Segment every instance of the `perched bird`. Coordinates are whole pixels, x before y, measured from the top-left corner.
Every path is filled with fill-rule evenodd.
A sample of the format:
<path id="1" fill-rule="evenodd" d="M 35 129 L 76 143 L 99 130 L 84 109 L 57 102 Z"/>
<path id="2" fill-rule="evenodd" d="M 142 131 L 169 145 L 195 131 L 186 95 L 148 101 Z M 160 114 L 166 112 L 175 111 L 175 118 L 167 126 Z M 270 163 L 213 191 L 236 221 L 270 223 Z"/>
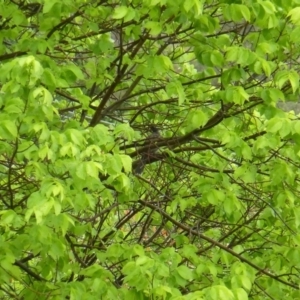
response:
<path id="1" fill-rule="evenodd" d="M 134 173 L 139 175 L 143 173 L 144 168 L 147 163 L 151 162 L 151 159 L 157 151 L 159 147 L 154 147 L 154 145 L 159 138 L 161 137 L 158 129 L 154 126 L 150 126 L 151 134 L 145 139 L 145 143 L 144 144 L 146 148 L 148 145 L 148 149 L 142 153 L 141 154 L 141 158 L 137 161 L 134 164 Z"/>

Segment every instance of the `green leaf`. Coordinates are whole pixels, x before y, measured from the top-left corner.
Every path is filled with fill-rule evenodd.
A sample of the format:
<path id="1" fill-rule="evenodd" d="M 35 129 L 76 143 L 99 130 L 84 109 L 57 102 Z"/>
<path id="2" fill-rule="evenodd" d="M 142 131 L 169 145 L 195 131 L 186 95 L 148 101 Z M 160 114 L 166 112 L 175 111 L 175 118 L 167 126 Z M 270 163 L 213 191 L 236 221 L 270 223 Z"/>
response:
<path id="1" fill-rule="evenodd" d="M 231 4 L 229 10 L 230 8 L 230 14 L 233 21 L 237 22 L 241 20 L 243 17 L 246 21 L 250 21 L 250 11 L 247 6 L 239 4 Z"/>
<path id="2" fill-rule="evenodd" d="M 124 18 L 127 14 L 129 10 L 129 8 L 125 6 L 118 6 L 114 11 L 112 17 L 114 19 L 120 19 Z"/>
<path id="3" fill-rule="evenodd" d="M 255 182 L 256 179 L 257 169 L 255 166 L 249 166 L 245 164 L 240 167 L 236 168 L 235 172 L 234 173 L 235 178 L 239 178 L 243 180 L 243 181 L 247 183 L 251 183 Z"/>
<path id="4" fill-rule="evenodd" d="M 42 82 L 46 85 L 51 89 L 55 89 L 57 85 L 57 81 L 54 75 L 51 71 L 52 70 L 46 69 L 45 69 L 42 76 Z"/>
<path id="5" fill-rule="evenodd" d="M 98 178 L 99 174 L 99 168 L 101 168 L 100 164 L 96 164 L 95 162 L 83 162 L 77 166 L 76 169 L 76 175 L 80 178 L 85 180 L 86 179 L 89 177 Z"/>
<path id="6" fill-rule="evenodd" d="M 85 140 L 82 132 L 78 130 L 72 129 L 67 129 L 65 132 L 65 136 L 67 137 L 69 141 L 78 146 L 86 144 L 86 142 Z"/>
<path id="7" fill-rule="evenodd" d="M 262 42 L 258 44 L 257 50 L 261 50 L 262 54 L 271 54 L 277 51 L 279 47 L 276 43 L 268 41 L 269 42 Z"/>
<path id="8" fill-rule="evenodd" d="M 293 29 L 291 32 L 291 41 L 295 43 L 298 43 L 300 40 L 300 27 L 298 26 L 294 28 Z"/>
<path id="9" fill-rule="evenodd" d="M 242 66 L 247 66 L 253 63 L 257 58 L 256 54 L 245 48 L 232 46 L 233 47 L 228 47 L 225 57 L 225 60 L 229 62 L 233 62 Z"/>
<path id="10" fill-rule="evenodd" d="M 179 105 L 183 104 L 186 98 L 185 92 L 183 87 L 180 81 L 174 81 L 167 84 L 166 89 L 167 92 L 170 97 L 178 97 L 178 105 Z"/>
<path id="11" fill-rule="evenodd" d="M 282 118 L 275 117 L 268 121 L 267 126 L 267 130 L 272 133 L 276 133 L 277 132 L 282 128 L 284 121 Z"/>
<path id="12" fill-rule="evenodd" d="M 206 124 L 208 120 L 208 116 L 201 110 L 193 110 L 188 114 L 186 122 L 186 125 L 187 131 L 192 131 L 197 128 L 200 128 Z"/>
<path id="13" fill-rule="evenodd" d="M 238 81 L 242 80 L 245 76 L 245 74 L 243 70 L 239 68 L 232 68 L 228 70 L 225 70 L 222 74 L 221 78 L 222 80 L 222 84 L 223 84 L 225 88 L 229 85 L 231 85 L 233 81 Z"/>
<path id="14" fill-rule="evenodd" d="M 298 91 L 299 85 L 299 76 L 297 72 L 295 71 L 290 71 L 288 75 L 288 77 L 292 87 L 293 93 L 296 93 L 297 89 Z"/>
<path id="15" fill-rule="evenodd" d="M 61 202 L 60 204 L 58 201 L 54 201 L 53 205 L 55 214 L 56 216 L 59 215 L 60 215 L 62 208 Z"/>
<path id="16" fill-rule="evenodd" d="M 285 99 L 285 97 L 283 93 L 280 89 L 272 88 L 266 88 L 262 90 L 261 96 L 265 103 L 270 104 L 275 104 L 279 101 L 284 101 Z"/>
<path id="17" fill-rule="evenodd" d="M 133 20 L 136 16 L 136 10 L 133 8 L 129 7 L 128 9 L 129 9 L 124 19 L 125 23 L 126 22 Z"/>
<path id="18" fill-rule="evenodd" d="M 1 225 L 8 225 L 13 223 L 13 222 L 17 216 L 17 214 L 12 210 L 5 210 L 7 211 L 2 211 L 0 212 L 1 218 Z"/>
<path id="19" fill-rule="evenodd" d="M 76 79 L 83 80 L 84 78 L 84 76 L 80 68 L 78 67 L 74 64 L 70 64 L 70 65 L 65 66 L 63 70 L 65 78 L 71 81 L 73 81 L 78 80 Z"/>
<path id="20" fill-rule="evenodd" d="M 242 105 L 245 101 L 249 99 L 249 96 L 245 90 L 240 86 L 230 86 L 226 88 L 225 93 L 225 98 L 227 102 L 231 102 Z"/>
<path id="21" fill-rule="evenodd" d="M 108 272 L 100 266 L 96 264 L 97 265 L 94 265 L 90 266 L 85 269 L 81 271 L 81 274 L 88 277 L 102 277 L 104 273 L 105 275 L 110 277 L 110 273 Z"/>
<path id="22" fill-rule="evenodd" d="M 125 139 L 129 141 L 132 141 L 134 137 L 135 133 L 133 129 L 127 123 L 125 124 L 121 124 L 117 125 L 114 129 L 114 134 L 116 137 L 120 137 Z"/>
<path id="23" fill-rule="evenodd" d="M 210 291 L 205 293 L 211 296 L 210 297 L 213 299 L 228 300 L 234 300 L 234 294 L 225 286 L 220 285 L 216 285 L 209 289 L 209 290 Z"/>
<path id="24" fill-rule="evenodd" d="M 211 190 L 207 193 L 206 197 L 209 203 L 214 205 L 218 205 L 218 204 L 223 202 L 225 198 L 225 194 L 222 191 L 214 189 L 212 190 Z"/>
<path id="25" fill-rule="evenodd" d="M 125 155 L 120 155 L 121 160 L 125 171 L 127 173 L 131 172 L 132 164 L 132 160 L 129 156 Z"/>
<path id="26" fill-rule="evenodd" d="M 77 157 L 79 155 L 80 151 L 81 150 L 72 143 L 70 142 L 66 142 L 60 149 L 60 154 L 63 158 L 64 156 L 73 157 Z"/>
<path id="27" fill-rule="evenodd" d="M 235 288 L 237 289 L 233 289 L 233 292 L 237 300 L 248 300 L 248 295 L 246 291 L 244 289 L 240 288 Z"/>
<path id="28" fill-rule="evenodd" d="M 159 22 L 149 21 L 145 23 L 145 28 L 149 29 L 150 30 L 150 34 L 154 36 L 156 36 L 160 34 L 162 30 L 163 29 L 161 24 Z"/>
<path id="29" fill-rule="evenodd" d="M 53 0 L 55 1 L 45 1 L 45 4 L 43 6 L 43 12 L 44 14 L 48 13 L 52 10 L 53 6 L 57 4 L 59 2 L 57 1 Z"/>
<path id="30" fill-rule="evenodd" d="M 162 61 L 163 63 L 164 69 L 169 70 L 173 70 L 173 64 L 169 57 L 168 57 L 164 55 L 160 55 L 159 57 Z"/>
<path id="31" fill-rule="evenodd" d="M 193 278 L 193 274 L 191 270 L 187 267 L 183 265 L 182 265 L 178 267 L 177 266 L 176 270 L 181 277 L 187 280 L 192 280 Z"/>
<path id="32" fill-rule="evenodd" d="M 296 25 L 300 25 L 300 7 L 296 7 L 294 8 L 289 11 L 287 16 L 289 17 L 292 23 Z"/>
<path id="33" fill-rule="evenodd" d="M 270 65 L 268 61 L 264 60 L 261 59 L 261 65 L 263 72 L 264 70 L 265 75 L 269 77 L 271 75 L 272 71 L 271 65 Z"/>
<path id="34" fill-rule="evenodd" d="M 211 51 L 210 56 L 211 54 L 210 59 L 211 61 L 213 66 L 217 66 L 222 67 L 224 63 L 224 56 L 218 51 Z"/>
<path id="35" fill-rule="evenodd" d="M 283 71 L 279 71 L 275 74 L 275 78 L 274 79 L 276 83 L 280 90 L 289 79 L 290 81 L 289 75 L 289 71 L 285 70 L 281 70 Z"/>
<path id="36" fill-rule="evenodd" d="M 0 133 L 0 138 L 4 139 L 11 140 L 16 138 L 18 134 L 18 130 L 16 125 L 15 122 L 14 122 L 10 120 L 3 120 L 2 122 L 1 120 Z"/>
<path id="37" fill-rule="evenodd" d="M 124 253 L 124 247 L 121 245 L 117 243 L 114 244 L 108 247 L 107 251 L 107 255 L 117 258 L 121 257 Z M 124 269 L 128 268 L 130 269 L 132 265 L 130 262 L 127 267 L 125 266 L 124 265 Z"/>

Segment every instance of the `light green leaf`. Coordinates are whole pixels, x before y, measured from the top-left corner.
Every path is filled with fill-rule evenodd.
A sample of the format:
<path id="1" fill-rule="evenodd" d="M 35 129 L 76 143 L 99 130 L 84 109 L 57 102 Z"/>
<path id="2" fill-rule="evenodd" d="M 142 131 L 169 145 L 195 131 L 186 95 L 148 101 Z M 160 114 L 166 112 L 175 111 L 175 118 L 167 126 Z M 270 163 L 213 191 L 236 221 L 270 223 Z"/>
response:
<path id="1" fill-rule="evenodd" d="M 272 88 L 266 88 L 262 90 L 261 96 L 264 101 L 268 104 L 274 104 L 281 100 L 282 101 L 286 100 L 285 99 L 285 97 L 283 93 L 280 89 Z"/>
<path id="2" fill-rule="evenodd" d="M 90 277 L 102 277 L 100 276 L 104 273 L 107 273 L 104 268 L 98 265 L 97 263 L 86 268 L 81 271 L 81 274 Z"/>
<path id="3" fill-rule="evenodd" d="M 273 15 L 277 10 L 273 2 L 269 1 L 265 1 L 259 0 L 258 2 L 263 8 L 267 14 Z"/>
<path id="4" fill-rule="evenodd" d="M 1 121 L 0 132 L 0 138 L 5 139 L 11 140 L 12 139 L 16 138 L 18 134 L 18 130 L 16 125 L 15 122 L 14 122 L 10 120 L 3 120 Z"/>
<path id="5" fill-rule="evenodd" d="M 198 109 L 196 110 L 190 110 L 192 111 L 188 114 L 187 119 L 185 123 L 186 125 L 187 131 L 191 131 L 197 128 L 200 128 L 206 124 L 208 120 L 208 116 L 202 110 Z"/>
<path id="6" fill-rule="evenodd" d="M 181 277 L 187 280 L 192 280 L 193 278 L 193 274 L 191 270 L 187 267 L 183 265 L 182 265 L 178 267 L 177 266 L 176 270 Z"/>
<path id="7" fill-rule="evenodd" d="M 124 18 L 127 14 L 129 10 L 129 8 L 125 6 L 118 6 L 114 11 L 112 17 L 114 19 L 120 19 Z"/>
<path id="8" fill-rule="evenodd" d="M 291 20 L 293 24 L 298 25 L 300 25 L 300 7 L 294 7 L 296 8 L 291 9 L 288 14 L 287 16 L 290 17 L 290 21 Z"/>
<path id="9" fill-rule="evenodd" d="M 43 13 L 45 14 L 50 12 L 54 5 L 56 5 L 58 1 L 54 1 L 56 0 L 52 1 L 45 1 L 45 4 L 43 6 Z"/>
<path id="10" fill-rule="evenodd" d="M 241 64 L 243 66 L 247 66 L 252 63 L 257 59 L 257 55 L 249 50 L 249 49 L 241 47 L 237 47 L 233 46 L 232 47 L 228 47 L 225 57 L 226 61 L 233 62 L 237 64 Z"/>
<path id="11" fill-rule="evenodd" d="M 160 55 L 159 58 L 161 60 L 164 67 L 164 69 L 169 70 L 173 70 L 173 64 L 169 57 L 168 57 L 164 55 Z"/>
<path id="12" fill-rule="evenodd" d="M 132 129 L 128 123 L 124 123 L 126 124 L 118 124 L 114 129 L 114 134 L 116 137 L 120 137 L 125 139 L 129 141 L 132 141 L 135 135 L 135 133 L 133 129 Z"/>
<path id="13" fill-rule="evenodd" d="M 55 214 L 56 216 L 60 214 L 62 209 L 62 207 L 61 203 L 57 202 L 59 201 L 54 201 L 53 205 Z"/>
<path id="14" fill-rule="evenodd" d="M 218 205 L 218 204 L 223 202 L 225 198 L 225 194 L 221 191 L 220 190 L 212 189 L 206 195 L 206 197 L 209 203 L 214 205 Z"/>
<path id="15" fill-rule="evenodd" d="M 12 224 L 14 220 L 17 216 L 17 214 L 12 210 L 4 210 L 6 211 L 1 211 L 0 213 L 1 217 L 0 222 L 1 225 L 7 225 Z"/>
<path id="16" fill-rule="evenodd" d="M 298 91 L 299 85 L 299 76 L 297 72 L 292 70 L 292 71 L 289 72 L 288 77 L 292 87 L 293 93 L 296 93 L 297 89 Z"/>
<path id="17" fill-rule="evenodd" d="M 123 166 L 126 173 L 130 173 L 132 168 L 132 160 L 130 156 L 126 155 L 120 155 L 120 157 L 122 161 Z"/>
<path id="18" fill-rule="evenodd" d="M 274 79 L 276 83 L 280 90 L 289 79 L 290 81 L 289 76 L 289 71 L 285 70 L 281 70 L 283 71 L 279 71 L 275 74 L 275 78 Z"/>
<path id="19" fill-rule="evenodd" d="M 219 66 L 219 67 L 223 66 L 224 62 L 224 55 L 219 51 L 215 51 L 215 50 L 210 52 L 210 59 L 214 67 L 215 66 Z"/>
<path id="20" fill-rule="evenodd" d="M 277 132 L 282 128 L 284 121 L 283 119 L 276 117 L 268 121 L 267 126 L 267 130 L 272 133 L 276 133 Z"/>
<path id="21" fill-rule="evenodd" d="M 178 97 L 178 105 L 179 105 L 183 104 L 186 98 L 184 89 L 180 81 L 174 81 L 167 84 L 166 89 L 167 92 L 170 97 Z"/>
<path id="22" fill-rule="evenodd" d="M 248 300 L 248 295 L 244 289 L 240 288 L 235 288 L 237 289 L 233 289 L 233 292 L 237 300 Z"/>
<path id="23" fill-rule="evenodd" d="M 245 90 L 240 86 L 230 86 L 226 88 L 225 93 L 225 98 L 227 102 L 231 102 L 242 105 L 245 101 L 249 99 L 249 96 Z"/>
<path id="24" fill-rule="evenodd" d="M 246 21 L 250 21 L 250 11 L 247 6 L 239 4 L 231 4 L 230 7 L 230 12 L 232 20 L 237 22 L 241 20 L 243 17 Z"/>
<path id="25" fill-rule="evenodd" d="M 64 69 L 65 72 L 70 74 L 71 71 L 75 76 L 76 78 L 81 80 L 84 79 L 84 76 L 80 68 L 78 67 L 74 64 L 71 64 L 67 65 Z"/>
<path id="26" fill-rule="evenodd" d="M 47 68 L 46 70 L 45 68 L 42 76 L 42 79 L 43 83 L 51 88 L 55 88 L 57 84 L 57 81 L 53 73 L 50 69 Z"/>
<path id="27" fill-rule="evenodd" d="M 146 22 L 144 26 L 146 27 L 144 28 L 150 29 L 150 34 L 154 36 L 156 36 L 160 34 L 162 30 L 162 26 L 159 22 L 149 21 L 147 22 Z"/>
<path id="28" fill-rule="evenodd" d="M 272 72 L 271 66 L 270 65 L 268 61 L 264 60 L 261 59 L 261 65 L 262 69 L 264 72 L 266 76 L 270 76 Z"/>
<path id="29" fill-rule="evenodd" d="M 99 171 L 97 165 L 93 162 L 85 162 L 84 165 L 86 170 L 86 174 L 91 177 L 98 178 L 99 174 Z"/>
<path id="30" fill-rule="evenodd" d="M 209 289 L 209 295 L 210 295 L 212 299 L 227 300 L 234 300 L 234 295 L 231 290 L 230 290 L 225 286 L 220 285 L 216 285 Z M 207 292 L 206 294 L 208 294 Z"/>

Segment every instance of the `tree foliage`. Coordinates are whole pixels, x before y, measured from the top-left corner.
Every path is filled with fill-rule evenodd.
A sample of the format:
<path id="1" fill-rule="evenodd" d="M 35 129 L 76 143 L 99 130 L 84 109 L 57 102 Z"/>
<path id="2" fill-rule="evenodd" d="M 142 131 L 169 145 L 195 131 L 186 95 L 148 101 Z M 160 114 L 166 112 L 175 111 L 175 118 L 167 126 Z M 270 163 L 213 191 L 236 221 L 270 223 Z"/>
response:
<path id="1" fill-rule="evenodd" d="M 299 100 L 300 0 L 283 1 L 241 0 L 232 1 L 198 0 L 124 0 L 120 1 L 44 0 L 0 0 L 0 81 L 1 85 L 0 108 L 0 299 L 221 299 L 232 300 L 261 299 L 299 299 L 300 215 L 299 184 L 300 122 L 296 113 L 278 108 L 278 102 Z M 162 135 L 154 141 L 146 140 L 154 125 Z M 146 166 L 140 175 L 133 172 L 141 158 Z"/>

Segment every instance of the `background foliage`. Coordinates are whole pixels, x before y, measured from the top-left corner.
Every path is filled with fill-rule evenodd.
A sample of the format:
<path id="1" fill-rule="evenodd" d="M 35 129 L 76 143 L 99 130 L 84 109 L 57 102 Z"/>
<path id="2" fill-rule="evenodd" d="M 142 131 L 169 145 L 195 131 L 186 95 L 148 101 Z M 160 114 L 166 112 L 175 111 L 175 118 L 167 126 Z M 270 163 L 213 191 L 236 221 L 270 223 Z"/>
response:
<path id="1" fill-rule="evenodd" d="M 1 85 L 0 104 L 0 298 L 5 299 L 221 299 L 232 300 L 259 299 L 299 299 L 300 215 L 299 184 L 300 122 L 296 113 L 278 108 L 278 102 L 299 101 L 300 0 L 283 1 L 239 0 L 234 1 L 194 0 L 148 0 L 96 1 L 68 0 L 10 1 L 0 0 L 0 81 Z M 160 130 L 161 138 L 149 144 L 146 139 L 153 125 Z M 146 165 L 142 174 L 134 175 L 133 169 L 142 157 Z"/>

